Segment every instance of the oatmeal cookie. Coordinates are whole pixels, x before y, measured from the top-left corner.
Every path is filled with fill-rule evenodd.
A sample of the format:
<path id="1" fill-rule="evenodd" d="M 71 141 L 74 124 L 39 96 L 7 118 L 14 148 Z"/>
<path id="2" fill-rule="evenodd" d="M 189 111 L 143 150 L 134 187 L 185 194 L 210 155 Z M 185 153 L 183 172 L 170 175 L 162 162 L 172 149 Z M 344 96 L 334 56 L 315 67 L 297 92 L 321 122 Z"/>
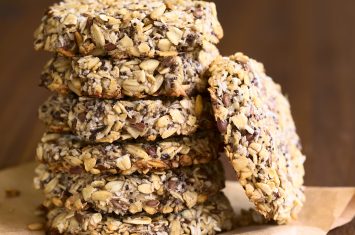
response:
<path id="1" fill-rule="evenodd" d="M 178 0 L 127 0 L 123 1 L 117 0 L 66 0 L 52 5 L 42 18 L 42 22 L 34 34 L 35 39 L 34 46 L 36 50 L 44 50 L 52 52 L 57 52 L 70 58 L 76 55 L 90 55 L 101 56 L 108 55 L 116 58 L 139 57 L 174 56 L 179 52 L 191 51 L 208 43 L 216 44 L 223 36 L 223 30 L 217 18 L 216 8 L 214 3 L 202 1 Z"/>
<path id="2" fill-rule="evenodd" d="M 145 215 L 129 216 L 122 217 L 85 211 L 80 213 L 67 211 L 63 208 L 55 208 L 50 211 L 47 216 L 48 220 L 48 229 L 49 233 L 81 234 L 85 235 L 100 234 L 106 235 L 110 234 L 119 235 L 133 234 L 148 235 L 161 235 L 165 234 L 178 235 L 191 235 L 195 234 L 208 235 L 213 235 L 224 231 L 228 231 L 232 229 L 233 223 L 235 216 L 232 208 L 227 198 L 221 193 L 220 193 L 204 204 L 193 208 L 184 210 L 180 213 L 164 214 L 149 216 Z"/>
<path id="3" fill-rule="evenodd" d="M 218 160 L 207 164 L 160 172 L 156 172 L 145 175 L 135 174 L 127 176 L 118 174 L 114 175 L 110 174 L 103 174 L 95 175 L 86 173 L 72 174 L 61 172 L 49 171 L 46 165 L 40 165 L 36 170 L 36 177 L 34 181 L 37 189 L 43 189 L 45 196 L 44 206 L 49 208 L 52 206 L 63 206 L 72 211 L 83 211 L 92 209 L 104 213 L 112 213 L 120 215 L 133 214 L 144 212 L 150 214 L 179 212 L 184 209 L 193 207 L 206 201 L 212 195 L 217 194 L 220 190 L 224 188 L 224 173 L 222 165 Z"/>
<path id="4" fill-rule="evenodd" d="M 128 141 L 110 144 L 97 144 L 84 141 L 70 134 L 47 133 L 42 137 L 42 141 L 38 144 L 36 157 L 38 161 L 46 165 L 51 169 L 71 173 L 80 173 L 89 172 L 93 174 L 104 173 L 130 175 L 137 172 L 141 174 L 146 174 L 153 171 L 164 171 L 176 168 L 208 163 L 209 162 L 218 158 L 218 150 L 220 143 L 215 134 L 208 132 L 200 132 L 192 136 L 186 137 L 171 138 L 154 142 L 142 142 Z"/>
<path id="5" fill-rule="evenodd" d="M 204 74 L 213 60 L 220 54 L 214 45 L 204 50 L 200 50 L 188 53 L 181 53 L 177 56 L 159 57 L 152 59 L 146 58 L 118 59 L 89 56 L 70 58 L 57 55 L 46 64 L 41 77 L 41 85 L 51 90 L 62 94 L 66 94 L 71 91 L 80 96 L 110 99 L 121 99 L 127 97 L 142 98 L 150 96 L 185 97 L 207 92 L 207 80 Z"/>
<path id="6" fill-rule="evenodd" d="M 186 136 L 194 134 L 200 126 L 208 128 L 212 124 L 210 119 L 211 113 L 211 108 L 208 100 L 199 96 L 192 98 L 186 98 L 179 100 L 160 100 L 156 99 L 152 100 L 127 100 L 123 101 L 113 100 L 103 100 L 87 98 L 77 98 L 73 96 L 67 96 L 53 95 L 39 108 L 39 117 L 48 127 L 49 131 L 63 131 L 70 130 L 82 139 L 95 142 L 104 142 L 111 143 L 118 140 L 136 139 L 140 137 L 150 141 L 155 141 L 158 137 L 164 139 L 178 135 Z"/>
<path id="7" fill-rule="evenodd" d="M 226 153 L 237 173 L 238 179 L 250 200 L 256 205 L 257 210 L 267 218 L 274 220 L 281 224 L 287 222 L 296 216 L 303 204 L 305 199 L 303 188 L 304 166 L 305 157 L 301 152 L 300 140 L 297 134 L 294 122 L 291 114 L 289 102 L 282 94 L 280 86 L 265 74 L 263 65 L 238 52 L 229 58 L 221 57 L 214 62 L 210 69 L 211 75 L 209 82 L 211 87 L 209 90 L 211 95 L 214 112 L 218 127 L 224 138 Z"/>

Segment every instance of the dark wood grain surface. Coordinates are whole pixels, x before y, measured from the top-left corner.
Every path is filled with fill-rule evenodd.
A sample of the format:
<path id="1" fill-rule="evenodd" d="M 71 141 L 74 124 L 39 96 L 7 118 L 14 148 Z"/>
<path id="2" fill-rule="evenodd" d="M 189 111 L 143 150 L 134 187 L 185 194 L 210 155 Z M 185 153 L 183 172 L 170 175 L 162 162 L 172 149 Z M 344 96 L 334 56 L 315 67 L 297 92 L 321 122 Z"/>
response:
<path id="1" fill-rule="evenodd" d="M 354 1 L 311 0 L 287 1 L 278 0 L 260 1 L 217 0 L 219 16 L 225 30 L 225 37 L 220 46 L 221 51 L 225 56 L 240 50 L 263 62 L 269 74 L 282 85 L 291 102 L 294 116 L 307 156 L 306 171 L 306 181 L 307 185 L 332 186 L 355 186 L 355 158 L 354 154 L 355 138 L 354 122 L 355 118 L 355 27 Z M 33 160 L 36 143 L 44 130 L 42 125 L 37 121 L 37 107 L 49 93 L 37 86 L 40 70 L 51 54 L 34 52 L 32 48 L 32 35 L 46 7 L 53 1 L 49 0 L 0 0 L 1 35 L 0 40 L 0 103 L 1 107 L 0 128 L 0 168 Z M 228 176 L 233 177 L 230 170 Z"/>

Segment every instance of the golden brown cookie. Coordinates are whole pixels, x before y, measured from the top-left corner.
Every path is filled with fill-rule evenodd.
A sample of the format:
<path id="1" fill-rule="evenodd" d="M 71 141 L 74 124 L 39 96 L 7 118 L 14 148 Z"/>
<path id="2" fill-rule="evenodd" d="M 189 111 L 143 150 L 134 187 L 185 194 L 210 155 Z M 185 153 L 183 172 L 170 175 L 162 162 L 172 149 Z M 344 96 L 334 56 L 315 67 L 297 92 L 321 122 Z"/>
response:
<path id="1" fill-rule="evenodd" d="M 209 80 L 213 108 L 219 131 L 223 134 L 225 145 L 225 151 L 237 174 L 239 181 L 244 188 L 248 197 L 256 206 L 258 211 L 263 214 L 266 218 L 274 220 L 280 223 L 285 223 L 296 216 L 303 204 L 305 199 L 303 189 L 304 163 L 305 157 L 301 152 L 300 142 L 290 110 L 289 101 L 282 95 L 280 86 L 265 74 L 263 65 L 240 53 L 238 53 L 230 57 L 219 57 L 213 64 L 210 69 L 211 76 Z"/>

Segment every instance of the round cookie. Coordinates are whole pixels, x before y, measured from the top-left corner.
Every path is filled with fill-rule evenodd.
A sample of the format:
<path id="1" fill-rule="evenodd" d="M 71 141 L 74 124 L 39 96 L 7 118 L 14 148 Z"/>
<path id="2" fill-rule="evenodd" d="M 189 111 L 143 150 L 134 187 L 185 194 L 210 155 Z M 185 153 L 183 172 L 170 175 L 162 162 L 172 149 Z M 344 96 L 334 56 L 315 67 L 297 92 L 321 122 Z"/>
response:
<path id="1" fill-rule="evenodd" d="M 256 205 L 256 209 L 268 219 L 274 220 L 281 224 L 286 223 L 297 215 L 305 200 L 303 189 L 304 163 L 305 157 L 301 152 L 301 146 L 291 114 L 288 100 L 282 95 L 280 86 L 274 83 L 272 79 L 265 74 L 263 65 L 240 53 L 238 53 L 228 58 L 220 56 L 212 65 L 210 69 L 209 90 L 211 95 L 214 112 L 218 127 L 224 138 L 225 146 L 225 151 L 237 174 L 239 181 L 244 188 L 249 199 Z"/>
<path id="2" fill-rule="evenodd" d="M 110 144 L 96 144 L 83 141 L 75 136 L 68 134 L 47 133 L 43 137 L 37 148 L 37 161 L 47 165 L 51 170 L 72 173 L 80 173 L 89 172 L 93 174 L 100 174 L 105 173 L 130 175 L 137 172 L 141 174 L 146 174 L 150 172 L 163 171 L 183 167 L 207 163 L 218 158 L 218 150 L 220 143 L 213 133 L 205 132 L 201 132 L 188 137 L 171 138 L 154 142 L 142 142 L 128 141 Z"/>
<path id="3" fill-rule="evenodd" d="M 49 211 L 47 216 L 48 220 L 48 234 L 56 233 L 94 235 L 100 234 L 105 235 L 112 234 L 116 235 L 123 234 L 158 235 L 163 235 L 167 234 L 176 235 L 191 235 L 195 234 L 208 235 L 213 235 L 224 231 L 228 231 L 232 229 L 233 223 L 235 216 L 232 208 L 227 198 L 221 193 L 220 193 L 204 204 L 178 213 L 150 216 L 144 215 L 120 217 L 117 216 L 90 212 L 87 211 L 79 213 L 69 212 L 62 208 L 55 208 Z"/>
<path id="4" fill-rule="evenodd" d="M 173 56 L 182 51 L 191 51 L 200 48 L 209 43 L 217 44 L 223 36 L 223 30 L 217 18 L 216 8 L 214 3 L 202 1 L 178 0 L 127 0 L 123 1 L 117 0 L 65 0 L 51 6 L 42 19 L 42 23 L 35 32 L 35 39 L 34 46 L 36 50 L 43 50 L 60 53 L 65 56 L 70 57 L 77 55 L 90 55 L 103 56 L 107 55 L 117 58 L 140 57 Z"/>
<path id="5" fill-rule="evenodd" d="M 68 210 L 75 211 L 84 211 L 92 209 L 104 213 L 114 213 L 119 215 L 134 214 L 145 212 L 150 214 L 179 212 L 184 209 L 193 207 L 206 201 L 211 196 L 216 194 L 224 188 L 224 173 L 222 165 L 219 161 L 214 161 L 208 164 L 190 167 L 182 168 L 173 171 L 169 170 L 162 172 L 156 172 L 145 175 L 135 174 L 127 176 L 118 174 L 114 175 L 110 174 L 103 174 L 95 175 L 86 173 L 72 174 L 61 172 L 50 171 L 46 165 L 40 165 L 36 170 L 36 177 L 34 181 L 37 189 L 43 189 L 45 196 L 45 200 L 44 205 L 49 208 L 53 205 L 58 206 L 65 206 Z"/>
<path id="6" fill-rule="evenodd" d="M 110 143 L 120 140 L 136 139 L 140 137 L 149 141 L 153 141 L 159 138 L 165 139 L 171 137 L 182 135 L 187 136 L 194 134 L 200 126 L 208 128 L 212 123 L 210 122 L 211 110 L 210 103 L 205 99 L 200 96 L 178 100 L 160 100 L 156 99 L 150 100 L 103 100 L 87 98 L 78 98 L 74 96 L 67 96 L 53 95 L 39 108 L 39 118 L 47 125 L 49 130 L 55 132 L 66 131 L 70 130 L 84 140 L 95 142 L 103 142 Z"/>
<path id="7" fill-rule="evenodd" d="M 211 46 L 202 50 L 197 50 L 187 53 L 181 53 L 177 56 L 157 57 L 153 59 L 145 58 L 118 59 L 89 56 L 69 58 L 58 55 L 49 61 L 42 72 L 41 81 L 41 85 L 52 91 L 67 94 L 71 91 L 79 96 L 110 99 L 120 99 L 129 97 L 140 98 L 151 96 L 182 97 L 192 96 L 206 91 L 207 87 L 207 80 L 204 74 L 213 60 L 220 54 L 215 46 Z"/>

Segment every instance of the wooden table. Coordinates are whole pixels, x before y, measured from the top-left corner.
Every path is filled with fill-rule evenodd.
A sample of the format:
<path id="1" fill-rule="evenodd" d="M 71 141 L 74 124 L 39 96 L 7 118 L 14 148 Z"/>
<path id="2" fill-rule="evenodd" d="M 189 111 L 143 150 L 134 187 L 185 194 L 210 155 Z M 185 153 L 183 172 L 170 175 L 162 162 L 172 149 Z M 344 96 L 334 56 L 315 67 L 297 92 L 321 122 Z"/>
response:
<path id="1" fill-rule="evenodd" d="M 281 83 L 292 104 L 294 116 L 304 145 L 304 151 L 308 157 L 306 165 L 306 181 L 307 185 L 332 186 L 355 186 L 355 156 L 354 152 L 355 136 L 354 122 L 355 118 L 355 76 L 355 41 L 354 14 L 355 2 L 350 0 L 345 1 L 317 0 L 284 1 L 280 0 L 258 1 L 222 0 L 217 2 L 220 18 L 225 28 L 225 38 L 220 46 L 222 54 L 228 55 L 240 50 L 265 63 L 268 72 L 277 82 Z M 47 6 L 54 1 L 48 0 L 1 0 L 0 5 L 1 34 L 0 41 L 0 105 L 2 109 L 0 120 L 0 168 L 33 160 L 36 143 L 45 129 L 36 119 L 37 107 L 49 93 L 37 87 L 39 75 L 42 67 L 50 55 L 45 53 L 35 53 L 32 48 L 32 34 Z M 334 234 L 354 234 L 354 223 L 334 231 Z M 234 177 L 230 170 L 229 177 Z"/>
<path id="2" fill-rule="evenodd" d="M 354 14 L 355 2 L 350 0 L 346 1 L 315 0 L 285 1 L 279 0 L 257 1 L 221 0 L 217 2 L 220 18 L 225 28 L 225 38 L 220 45 L 221 51 L 225 56 L 240 50 L 265 63 L 268 72 L 277 82 L 281 83 L 292 104 L 293 112 L 304 147 L 304 151 L 308 157 L 306 165 L 306 181 L 307 185 L 332 186 L 355 186 L 355 156 L 354 152 L 355 136 L 354 120 L 355 84 L 355 41 Z M 37 121 L 37 107 L 49 93 L 45 90 L 37 87 L 40 70 L 51 54 L 34 52 L 32 48 L 32 34 L 46 8 L 53 0 L 1 0 L 0 5 L 1 34 L 0 41 L 0 105 L 2 109 L 0 120 L 0 168 L 33 160 L 36 143 L 44 130 L 42 125 Z M 230 171 L 228 176 L 233 177 Z"/>

